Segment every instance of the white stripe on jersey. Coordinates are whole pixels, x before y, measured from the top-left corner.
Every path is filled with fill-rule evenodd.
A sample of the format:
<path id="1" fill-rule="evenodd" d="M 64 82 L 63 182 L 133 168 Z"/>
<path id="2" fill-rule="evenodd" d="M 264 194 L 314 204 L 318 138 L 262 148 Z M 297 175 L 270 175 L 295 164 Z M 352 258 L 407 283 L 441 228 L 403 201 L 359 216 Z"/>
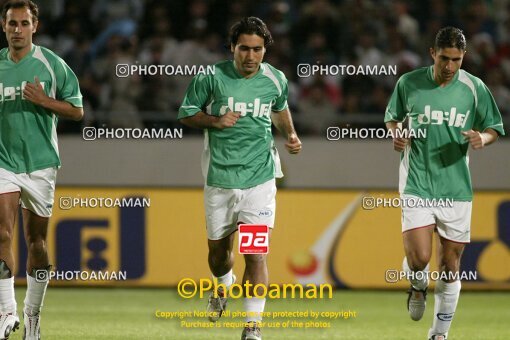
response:
<path id="1" fill-rule="evenodd" d="M 409 143 L 405 146 L 399 168 L 399 193 L 403 196 L 407 183 L 408 177 L 410 164 L 409 160 L 411 151 L 411 144 L 410 146 L 411 141 L 409 139 Z M 405 129 L 412 130 L 412 119 L 407 119 L 407 127 L 402 127 Z"/>
<path id="2" fill-rule="evenodd" d="M 57 83 L 55 73 L 51 67 L 49 62 L 43 54 L 40 46 L 36 46 L 33 55 L 34 58 L 39 60 L 45 65 L 49 72 L 52 79 L 51 85 L 50 92 L 49 96 L 54 99 L 56 99 L 56 93 Z M 52 121 L 52 133 L 51 142 L 54 149 L 59 158 L 58 140 L 56 127 L 57 125 L 57 115 L 54 114 Z"/>
<path id="3" fill-rule="evenodd" d="M 471 90 L 473 94 L 475 102 L 475 111 L 477 108 L 478 102 L 476 90 L 475 86 L 471 79 L 467 76 L 465 71 L 461 69 L 460 71 L 459 69 L 459 75 L 458 80 L 463 83 L 467 85 Z M 466 120 L 467 122 L 467 118 L 466 116 Z"/>
<path id="4" fill-rule="evenodd" d="M 263 69 L 263 75 L 264 75 L 271 79 L 277 88 L 278 92 L 278 96 L 281 96 L 282 92 L 281 86 L 280 85 L 276 77 L 272 72 L 268 66 L 267 68 L 264 64 L 260 64 Z"/>
<path id="5" fill-rule="evenodd" d="M 202 153 L 201 162 L 202 173 L 205 180 L 205 183 L 207 183 L 208 172 L 210 164 L 210 154 L 209 141 L 208 130 L 204 128 L 204 148 Z"/>

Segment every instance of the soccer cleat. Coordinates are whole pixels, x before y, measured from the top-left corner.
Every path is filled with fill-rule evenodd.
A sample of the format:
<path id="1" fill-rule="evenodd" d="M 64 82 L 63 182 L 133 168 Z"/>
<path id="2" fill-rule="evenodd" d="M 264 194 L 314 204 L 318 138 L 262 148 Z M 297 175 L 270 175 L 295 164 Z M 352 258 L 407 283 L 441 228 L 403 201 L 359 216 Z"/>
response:
<path id="1" fill-rule="evenodd" d="M 447 340 L 447 339 L 446 335 L 445 335 L 435 334 L 437 335 L 433 335 L 428 339 L 431 340 Z"/>
<path id="2" fill-rule="evenodd" d="M 224 297 L 224 291 L 219 289 L 217 291 L 217 296 L 215 297 L 215 293 L 211 292 L 208 299 L 207 311 L 208 317 L 211 322 L 216 322 L 222 315 L 226 309 L 228 300 L 228 297 Z M 232 277 L 232 283 L 236 282 L 236 277 L 234 274 Z"/>
<path id="3" fill-rule="evenodd" d="M 241 340 L 260 340 L 262 339 L 260 327 L 258 323 L 256 322 L 249 322 L 242 332 Z"/>
<path id="4" fill-rule="evenodd" d="M 408 292 L 407 307 L 412 320 L 419 321 L 422 317 L 424 313 L 426 305 L 426 301 L 427 289 L 423 290 L 418 290 L 411 286 Z"/>
<path id="5" fill-rule="evenodd" d="M 0 340 L 7 339 L 8 339 L 10 334 L 19 328 L 19 324 L 20 324 L 18 315 L 14 313 L 8 313 L 6 314 L 0 314 Z"/>
<path id="6" fill-rule="evenodd" d="M 41 339 L 40 332 L 40 312 L 35 315 L 28 315 L 25 310 L 24 312 L 24 327 L 23 340 L 39 340 Z"/>

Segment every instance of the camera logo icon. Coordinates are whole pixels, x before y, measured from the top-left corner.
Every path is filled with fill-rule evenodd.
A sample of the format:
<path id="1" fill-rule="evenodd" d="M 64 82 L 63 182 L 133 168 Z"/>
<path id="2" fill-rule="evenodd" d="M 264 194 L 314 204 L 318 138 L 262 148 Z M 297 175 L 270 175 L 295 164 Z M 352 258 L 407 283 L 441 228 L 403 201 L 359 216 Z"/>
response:
<path id="1" fill-rule="evenodd" d="M 309 77 L 311 74 L 311 65 L 309 64 L 298 64 L 297 69 L 297 73 L 298 77 Z"/>
<path id="2" fill-rule="evenodd" d="M 120 78 L 124 78 L 129 76 L 129 72 L 130 68 L 128 64 L 117 64 L 116 67 L 116 76 Z"/>
<path id="3" fill-rule="evenodd" d="M 362 208 L 365 210 L 373 210 L 375 207 L 376 209 L 376 200 L 374 197 L 366 196 L 362 198 Z"/>
<path id="4" fill-rule="evenodd" d="M 49 280 L 50 274 L 49 276 L 49 271 L 45 269 L 40 269 L 35 271 L 35 280 L 40 283 L 42 282 L 46 282 Z"/>
<path id="5" fill-rule="evenodd" d="M 388 283 L 395 283 L 399 281 L 399 272 L 396 270 L 390 269 L 385 272 L 385 281 Z"/>
<path id="6" fill-rule="evenodd" d="M 97 137 L 97 132 L 95 127 L 85 127 L 83 130 L 83 139 L 87 141 L 95 140 Z"/>
<path id="7" fill-rule="evenodd" d="M 331 141 L 335 141 L 340 139 L 340 128 L 338 127 L 328 127 L 327 132 L 327 139 Z"/>
<path id="8" fill-rule="evenodd" d="M 60 197 L 59 204 L 60 208 L 63 210 L 70 210 L 72 207 L 72 198 L 70 197 Z"/>

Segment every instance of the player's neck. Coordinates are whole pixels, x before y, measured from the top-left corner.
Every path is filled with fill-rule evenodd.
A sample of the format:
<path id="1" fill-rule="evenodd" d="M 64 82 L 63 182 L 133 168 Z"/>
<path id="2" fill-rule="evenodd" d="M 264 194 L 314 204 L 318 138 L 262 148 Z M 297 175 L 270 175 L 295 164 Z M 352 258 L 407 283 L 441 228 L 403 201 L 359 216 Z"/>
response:
<path id="1" fill-rule="evenodd" d="M 241 71 L 239 67 L 237 65 L 235 61 L 234 62 L 234 66 L 237 72 L 238 73 L 245 78 L 248 79 L 254 76 L 258 73 L 260 69 L 260 64 L 256 71 L 251 73 L 247 74 L 246 73 Z"/>
<path id="2" fill-rule="evenodd" d="M 28 45 L 30 46 L 25 47 L 22 49 L 17 50 L 12 48 L 9 48 L 9 56 L 11 60 L 15 63 L 17 63 L 21 60 L 30 52 L 32 48 L 32 44 Z"/>
<path id="3" fill-rule="evenodd" d="M 434 82 L 440 86 L 438 87 L 444 87 L 451 83 L 455 77 L 453 77 L 449 80 L 444 80 L 438 73 L 437 75 L 434 69 L 433 76 Z"/>

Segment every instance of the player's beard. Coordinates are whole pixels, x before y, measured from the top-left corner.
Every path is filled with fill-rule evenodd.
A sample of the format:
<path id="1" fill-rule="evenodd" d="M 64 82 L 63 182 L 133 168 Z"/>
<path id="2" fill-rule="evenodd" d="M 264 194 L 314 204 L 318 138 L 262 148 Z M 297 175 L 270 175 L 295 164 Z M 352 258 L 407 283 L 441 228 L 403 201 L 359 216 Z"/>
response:
<path id="1" fill-rule="evenodd" d="M 252 62 L 248 63 L 243 63 L 243 69 L 246 74 L 251 74 L 255 73 L 258 69 L 259 67 L 259 63 L 255 62 Z"/>

